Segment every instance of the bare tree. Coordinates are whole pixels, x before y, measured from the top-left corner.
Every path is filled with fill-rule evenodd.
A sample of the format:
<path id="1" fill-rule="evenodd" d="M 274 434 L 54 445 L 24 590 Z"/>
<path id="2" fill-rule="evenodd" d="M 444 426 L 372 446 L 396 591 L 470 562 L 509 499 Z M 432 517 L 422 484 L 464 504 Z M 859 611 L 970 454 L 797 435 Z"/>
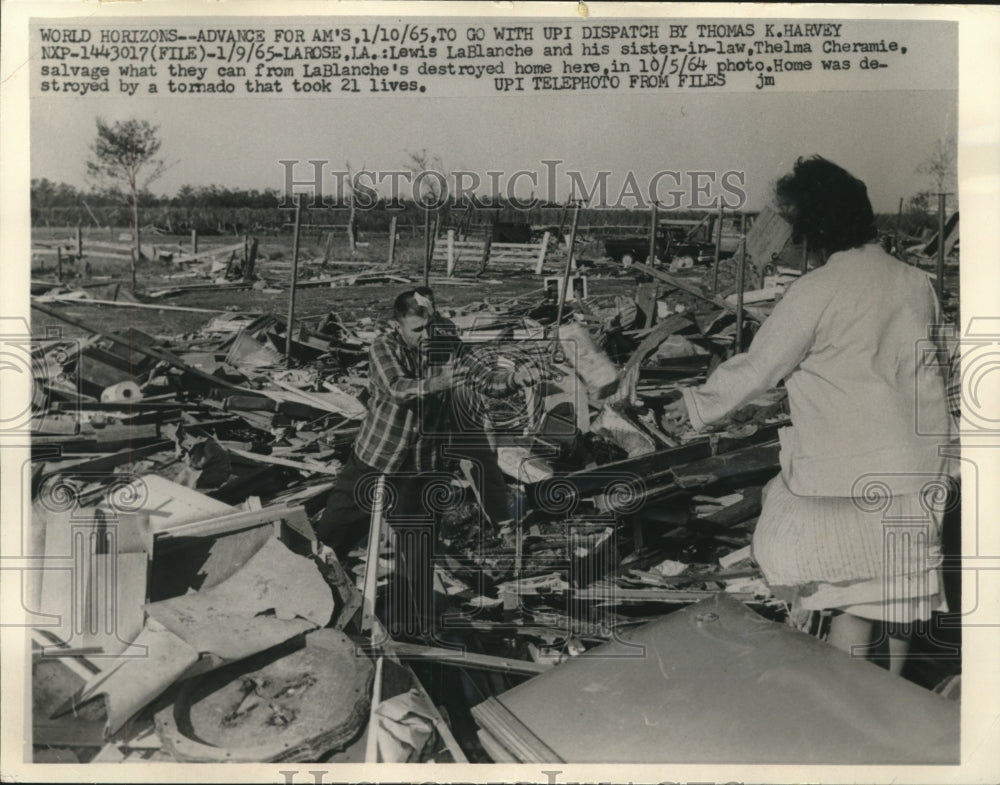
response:
<path id="1" fill-rule="evenodd" d="M 441 228 L 440 213 L 442 206 L 445 220 L 449 219 L 450 211 L 446 203 L 447 191 L 446 177 L 444 164 L 440 156 L 429 154 L 425 147 L 418 151 L 406 151 L 408 158 L 407 167 L 413 175 L 416 189 L 413 195 L 416 202 L 424 207 L 426 240 L 425 252 L 429 259 L 437 239 L 437 235 Z M 430 218 L 432 211 L 435 215 L 432 229 Z"/>
<path id="2" fill-rule="evenodd" d="M 956 188 L 957 164 L 957 142 L 954 134 L 950 134 L 946 137 L 940 138 L 935 141 L 931 155 L 917 168 L 917 172 L 928 176 L 933 184 L 934 193 L 955 193 Z"/>
<path id="3" fill-rule="evenodd" d="M 429 154 L 427 150 L 424 148 L 416 152 L 406 151 L 408 156 L 407 167 L 414 176 L 415 183 L 419 177 L 419 192 L 414 194 L 414 198 L 426 206 L 440 206 L 442 199 L 445 194 L 446 186 L 442 186 L 442 180 L 446 177 L 444 165 L 440 156 Z M 437 176 L 430 176 L 423 173 L 433 172 Z"/>
<path id="4" fill-rule="evenodd" d="M 97 137 L 91 146 L 92 158 L 87 161 L 87 176 L 101 186 L 110 188 L 121 194 L 131 210 L 132 239 L 132 252 L 130 268 L 131 286 L 134 291 L 136 282 L 135 273 L 136 261 L 141 254 L 138 206 L 140 194 L 166 171 L 166 165 L 163 159 L 157 157 L 161 146 L 157 127 L 144 120 L 130 119 L 110 124 L 102 118 L 97 118 Z"/>
<path id="5" fill-rule="evenodd" d="M 345 167 L 347 176 L 346 181 L 349 190 L 348 197 L 348 234 L 351 253 L 355 252 L 357 248 L 356 244 L 357 238 L 356 215 L 359 190 L 364 190 L 366 198 L 373 193 L 371 188 L 359 185 L 358 178 L 365 174 L 369 174 L 365 164 L 362 164 L 361 169 L 355 174 L 351 162 L 347 160 Z"/>

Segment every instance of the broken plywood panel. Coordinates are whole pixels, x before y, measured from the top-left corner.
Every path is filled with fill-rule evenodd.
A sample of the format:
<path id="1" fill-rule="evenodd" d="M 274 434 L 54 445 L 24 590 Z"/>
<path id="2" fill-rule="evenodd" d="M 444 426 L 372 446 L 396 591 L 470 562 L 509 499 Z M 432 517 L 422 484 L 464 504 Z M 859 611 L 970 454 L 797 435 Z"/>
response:
<path id="1" fill-rule="evenodd" d="M 791 228 L 787 221 L 775 211 L 769 207 L 765 207 L 755 219 L 746 236 L 746 247 L 747 253 L 762 277 L 764 268 L 778 258 L 784 248 L 791 240 L 792 233 Z M 757 280 L 747 281 L 751 285 L 758 285 L 761 281 L 759 277 Z"/>
<path id="2" fill-rule="evenodd" d="M 136 501 L 130 503 L 131 509 L 141 509 L 149 515 L 153 532 L 161 532 L 183 524 L 229 513 L 235 512 L 236 508 L 218 501 L 204 494 L 156 475 L 147 474 L 136 478 L 133 482 L 119 490 L 120 497 Z"/>
<path id="3" fill-rule="evenodd" d="M 334 609 L 332 594 L 315 565 L 291 552 L 277 540 L 269 539 L 240 570 L 225 581 L 201 592 L 177 597 L 147 606 L 147 612 L 167 629 L 173 632 L 200 652 L 209 652 L 225 660 L 237 660 L 282 641 L 313 626 L 322 627 L 329 621 Z"/>
<path id="4" fill-rule="evenodd" d="M 105 733 L 113 734 L 132 716 L 174 682 L 252 655 L 328 622 L 334 610 L 331 591 L 312 560 L 294 555 L 278 541 L 271 538 L 237 573 L 211 590 L 145 606 L 150 619 L 132 646 L 146 648 L 145 656 L 117 658 L 106 671 L 89 681 L 78 697 L 78 703 L 103 693 L 107 704 L 108 721 Z"/>
<path id="5" fill-rule="evenodd" d="M 506 712 L 490 711 L 486 704 L 473 708 L 473 715 L 509 759 L 538 761 L 506 743 L 520 727 L 543 744 L 542 750 L 570 762 L 797 764 L 955 764 L 959 758 L 959 705 L 785 625 L 769 622 L 726 595 L 716 595 L 614 639 L 494 698 Z"/>

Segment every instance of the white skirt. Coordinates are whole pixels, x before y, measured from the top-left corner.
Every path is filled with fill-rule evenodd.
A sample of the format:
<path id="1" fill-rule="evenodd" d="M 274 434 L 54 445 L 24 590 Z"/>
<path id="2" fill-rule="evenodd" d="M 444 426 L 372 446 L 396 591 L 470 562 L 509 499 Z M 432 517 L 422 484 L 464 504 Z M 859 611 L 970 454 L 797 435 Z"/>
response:
<path id="1" fill-rule="evenodd" d="M 879 500 L 832 497 L 808 497 L 792 494 L 780 473 L 764 489 L 761 514 L 753 537 L 753 554 L 772 590 L 807 610 L 836 609 L 859 616 L 902 624 L 930 618 L 931 611 L 946 610 L 940 580 L 941 551 L 940 538 L 943 509 L 935 509 L 921 494 L 889 495 Z"/>

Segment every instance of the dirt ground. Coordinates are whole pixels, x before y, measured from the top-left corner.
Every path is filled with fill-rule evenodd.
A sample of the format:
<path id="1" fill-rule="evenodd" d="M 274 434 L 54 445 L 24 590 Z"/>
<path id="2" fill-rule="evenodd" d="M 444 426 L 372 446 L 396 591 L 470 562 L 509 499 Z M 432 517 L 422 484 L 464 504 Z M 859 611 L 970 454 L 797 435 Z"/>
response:
<path id="1" fill-rule="evenodd" d="M 352 253 L 343 232 L 334 238 L 330 261 L 326 269 L 320 269 L 327 236 L 303 237 L 300 248 L 300 267 L 295 312 L 298 319 L 316 318 L 334 310 L 347 323 L 365 317 L 387 319 L 392 300 L 400 291 L 423 282 L 423 238 L 403 237 L 397 241 L 394 265 L 388 268 L 388 237 L 361 238 L 359 247 Z M 261 238 L 255 273 L 269 285 L 265 290 L 206 289 L 168 296 L 158 300 L 166 309 L 56 303 L 52 307 L 60 313 L 105 332 L 133 328 L 154 336 L 175 336 L 195 332 L 218 312 L 275 314 L 285 318 L 288 312 L 292 238 L 288 236 Z M 527 271 L 489 268 L 478 278 L 474 266 L 461 264 L 453 281 L 446 280 L 443 265 L 434 265 L 430 274 L 439 308 L 448 309 L 486 301 L 496 304 L 535 291 L 541 296 L 543 279 Z M 86 251 L 88 242 L 121 242 L 126 230 L 84 230 L 83 244 L 91 267 L 89 277 L 79 264 L 64 264 L 63 280 L 68 286 L 121 283 L 123 292 L 129 292 L 128 260 L 108 259 Z M 211 283 L 204 277 L 167 277 L 184 271 L 173 262 L 142 260 L 137 266 L 137 296 L 141 301 L 145 293 L 169 287 Z M 588 271 L 590 296 L 634 295 L 637 274 L 623 274 L 612 264 Z M 373 266 L 411 279 L 412 285 L 401 282 L 355 283 L 342 282 L 321 286 L 309 285 L 311 279 L 341 277 Z M 83 337 L 84 331 L 33 309 L 31 327 L 34 337 L 51 337 L 50 328 L 58 327 L 65 338 Z M 604 254 L 601 242 L 584 238 L 577 246 L 576 257 L 582 262 L 600 262 Z M 189 244 L 189 236 L 144 235 L 143 246 L 162 249 Z M 32 280 L 55 281 L 55 266 L 51 255 L 32 260 Z M 74 229 L 36 229 L 33 239 L 37 244 L 72 238 Z M 225 237 L 199 238 L 199 251 L 238 242 L 241 238 Z M 545 263 L 545 275 L 560 275 L 564 264 L 564 250 Z M 215 311 L 204 313 L 168 310 L 177 306 Z"/>

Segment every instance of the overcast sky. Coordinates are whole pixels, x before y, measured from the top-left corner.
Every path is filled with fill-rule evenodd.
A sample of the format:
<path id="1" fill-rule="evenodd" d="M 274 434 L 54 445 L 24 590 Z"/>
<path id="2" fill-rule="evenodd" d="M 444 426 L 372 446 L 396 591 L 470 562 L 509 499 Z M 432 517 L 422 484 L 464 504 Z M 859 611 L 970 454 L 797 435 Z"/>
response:
<path id="1" fill-rule="evenodd" d="M 182 184 L 265 189 L 283 187 L 282 159 L 324 159 L 339 169 L 345 162 L 374 169 L 405 169 L 408 151 L 424 149 L 442 159 L 445 169 L 538 171 L 540 195 L 545 195 L 545 159 L 563 160 L 560 171 L 578 169 L 589 184 L 601 169 L 612 172 L 609 191 L 616 196 L 630 170 L 643 185 L 659 170 L 745 171 L 749 208 L 757 209 L 767 202 L 773 181 L 790 168 L 797 156 L 819 152 L 866 181 L 876 211 L 895 212 L 899 201 L 930 185 L 928 177 L 915 171 L 931 154 L 934 142 L 957 128 L 957 92 L 926 91 L 783 93 L 779 92 L 729 93 L 674 92 L 636 95 L 555 94 L 481 98 L 368 98 L 359 100 L 178 97 L 91 99 L 31 99 L 31 175 L 86 188 L 85 165 L 97 115 L 112 120 L 136 117 L 158 124 L 169 171 L 151 187 L 152 192 L 173 195 Z M 562 174 L 557 182 L 557 198 L 567 198 L 570 181 Z M 521 179 L 521 195 L 531 194 L 527 179 Z"/>

